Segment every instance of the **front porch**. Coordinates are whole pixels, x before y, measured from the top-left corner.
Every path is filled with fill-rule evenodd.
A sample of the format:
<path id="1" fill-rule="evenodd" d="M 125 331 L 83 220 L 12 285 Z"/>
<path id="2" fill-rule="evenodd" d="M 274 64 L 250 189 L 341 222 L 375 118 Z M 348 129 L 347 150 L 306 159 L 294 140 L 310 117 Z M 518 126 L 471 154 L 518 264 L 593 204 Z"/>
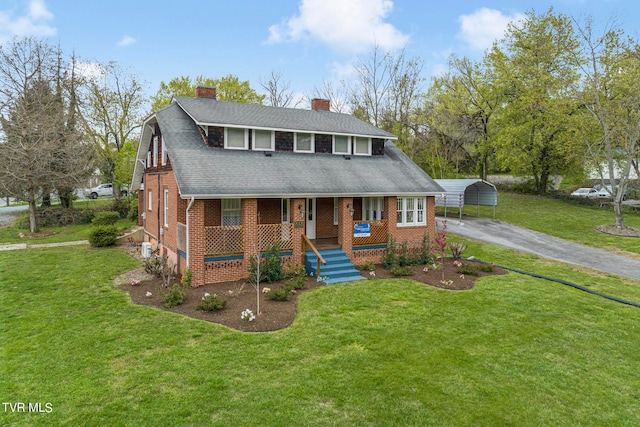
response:
<path id="1" fill-rule="evenodd" d="M 205 283 L 242 279 L 247 277 L 250 257 L 259 253 L 264 254 L 268 248 L 277 245 L 284 263 L 303 265 L 305 261 L 305 249 L 309 249 L 308 244 L 303 244 L 303 236 L 309 237 L 313 246 L 319 249 L 339 248 L 357 264 L 370 260 L 379 261 L 386 246 L 388 236 L 396 234 L 396 222 L 386 220 L 384 212 L 396 212 L 396 197 L 365 198 L 337 197 L 324 198 L 195 200 L 190 208 L 186 209 L 183 222 L 178 222 L 177 233 L 177 247 L 179 255 L 186 259 L 195 279 Z"/>

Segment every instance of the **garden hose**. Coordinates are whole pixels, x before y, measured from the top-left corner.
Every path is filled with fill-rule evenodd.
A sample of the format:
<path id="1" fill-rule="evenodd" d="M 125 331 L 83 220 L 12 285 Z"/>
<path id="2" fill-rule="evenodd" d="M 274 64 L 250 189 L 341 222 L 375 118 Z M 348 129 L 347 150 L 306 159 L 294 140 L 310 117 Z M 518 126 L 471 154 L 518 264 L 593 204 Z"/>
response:
<path id="1" fill-rule="evenodd" d="M 626 300 L 599 292 L 593 290 L 577 284 L 560 279 L 550 277 L 539 274 L 504 266 L 493 264 L 495 267 L 525 275 L 558 283 L 575 288 L 576 289 L 619 303 L 635 307 L 640 308 L 640 303 Z M 492 264 L 483 261 L 475 259 L 474 257 L 467 257 L 466 260 L 482 264 Z"/>

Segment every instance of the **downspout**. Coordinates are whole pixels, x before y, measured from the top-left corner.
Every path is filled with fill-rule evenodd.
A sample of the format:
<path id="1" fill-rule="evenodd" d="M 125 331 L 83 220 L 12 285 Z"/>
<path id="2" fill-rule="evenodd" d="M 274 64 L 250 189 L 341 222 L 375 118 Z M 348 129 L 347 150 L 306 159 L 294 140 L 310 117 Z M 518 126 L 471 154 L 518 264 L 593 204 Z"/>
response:
<path id="1" fill-rule="evenodd" d="M 189 213 L 194 203 L 195 199 L 193 196 L 192 196 L 188 206 L 187 205 L 186 214 L 186 263 L 188 268 L 190 265 L 190 246 L 189 242 L 190 238 L 189 239 L 190 234 L 189 217 Z"/>

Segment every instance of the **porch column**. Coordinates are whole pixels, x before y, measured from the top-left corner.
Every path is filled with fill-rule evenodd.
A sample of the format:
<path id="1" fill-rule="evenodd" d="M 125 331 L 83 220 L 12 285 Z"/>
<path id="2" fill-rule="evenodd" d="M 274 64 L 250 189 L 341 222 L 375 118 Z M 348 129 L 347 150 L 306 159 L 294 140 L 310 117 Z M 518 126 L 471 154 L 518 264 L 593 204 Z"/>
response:
<path id="1" fill-rule="evenodd" d="M 189 265 L 192 275 L 192 279 L 194 283 L 198 281 L 205 284 L 205 271 L 204 267 L 205 245 L 206 236 L 205 229 L 205 202 L 202 200 L 195 200 L 189 212 L 187 211 L 189 228 L 188 229 L 189 237 L 188 247 Z"/>
<path id="2" fill-rule="evenodd" d="M 244 265 L 245 271 L 248 271 L 250 267 L 250 257 L 257 254 L 258 246 L 258 229 L 257 218 L 258 208 L 257 199 L 253 198 L 254 199 L 241 199 L 241 222 L 243 229 L 243 245 Z"/>
<path id="3" fill-rule="evenodd" d="M 353 226 L 353 219 L 350 213 L 350 209 L 353 209 L 353 197 L 339 198 L 338 221 L 338 241 L 341 246 L 343 251 L 346 253 L 347 257 L 351 258 L 352 254 Z"/>
<path id="4" fill-rule="evenodd" d="M 427 230 L 427 234 L 431 240 L 433 239 L 436 231 L 435 216 L 435 196 L 426 196 L 426 212 Z"/>
<path id="5" fill-rule="evenodd" d="M 304 230 L 305 230 L 304 226 L 305 216 L 300 212 L 306 208 L 306 199 L 290 199 L 290 220 L 293 225 L 292 243 L 293 247 L 293 265 L 304 265 L 304 254 L 302 251 L 302 245 Z"/>
<path id="6" fill-rule="evenodd" d="M 384 210 L 387 221 L 387 231 L 388 235 L 396 236 L 395 235 L 397 226 L 396 225 L 397 203 L 397 198 L 394 196 L 389 196 L 384 198 Z M 387 243 L 388 241 L 388 236 L 387 237 Z"/>

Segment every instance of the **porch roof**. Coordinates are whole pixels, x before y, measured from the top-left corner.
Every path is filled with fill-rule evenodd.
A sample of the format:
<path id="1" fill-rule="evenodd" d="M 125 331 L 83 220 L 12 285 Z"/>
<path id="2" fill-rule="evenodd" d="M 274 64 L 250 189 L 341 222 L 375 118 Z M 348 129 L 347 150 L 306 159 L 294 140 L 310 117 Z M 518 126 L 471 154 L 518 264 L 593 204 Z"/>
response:
<path id="1" fill-rule="evenodd" d="M 156 117 L 175 174 L 181 197 L 188 198 L 285 197 L 373 196 L 394 195 L 404 196 L 417 195 L 440 195 L 445 191 L 388 139 L 385 143 L 385 154 L 381 156 L 348 156 L 328 154 L 277 152 L 267 152 L 210 148 L 205 145 L 199 129 L 193 119 L 174 102 L 167 107 L 157 112 Z"/>

